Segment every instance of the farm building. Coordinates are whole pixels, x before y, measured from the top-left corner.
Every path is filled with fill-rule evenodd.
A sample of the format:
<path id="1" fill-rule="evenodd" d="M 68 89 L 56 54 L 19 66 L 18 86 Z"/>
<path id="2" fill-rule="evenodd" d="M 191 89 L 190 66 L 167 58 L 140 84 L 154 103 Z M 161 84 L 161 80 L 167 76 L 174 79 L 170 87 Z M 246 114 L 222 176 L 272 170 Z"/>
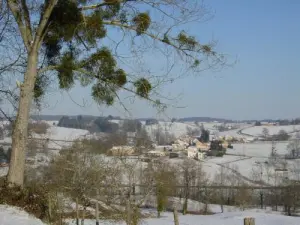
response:
<path id="1" fill-rule="evenodd" d="M 146 155 L 150 157 L 161 157 L 165 156 L 165 153 L 161 151 L 154 150 L 147 152 L 147 154 Z"/>
<path id="2" fill-rule="evenodd" d="M 187 157 L 190 158 L 196 159 L 198 160 L 202 160 L 206 157 L 206 153 L 199 151 L 197 147 L 193 146 L 191 146 L 187 148 Z"/>
<path id="3" fill-rule="evenodd" d="M 209 149 L 209 145 L 205 143 L 203 143 L 198 140 L 195 142 L 194 141 L 196 148 L 200 151 L 208 151 Z"/>
<path id="4" fill-rule="evenodd" d="M 187 148 L 187 157 L 190 158 L 196 158 L 198 151 L 197 147 L 193 146 L 191 146 Z"/>
<path id="5" fill-rule="evenodd" d="M 107 153 L 108 155 L 117 156 L 128 156 L 134 154 L 135 150 L 134 151 L 134 147 L 130 146 L 116 146 L 112 147 L 110 150 L 109 149 Z"/>

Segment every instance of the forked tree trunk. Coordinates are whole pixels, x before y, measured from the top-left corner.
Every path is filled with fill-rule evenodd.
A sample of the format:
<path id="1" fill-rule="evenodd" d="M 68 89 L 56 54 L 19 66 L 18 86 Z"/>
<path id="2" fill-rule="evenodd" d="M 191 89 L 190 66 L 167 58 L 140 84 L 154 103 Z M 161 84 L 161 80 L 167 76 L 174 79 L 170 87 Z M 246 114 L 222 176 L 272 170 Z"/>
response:
<path id="1" fill-rule="evenodd" d="M 12 149 L 10 162 L 8 175 L 7 180 L 10 185 L 23 186 L 24 179 L 25 159 L 28 131 L 27 133 L 28 126 L 30 109 L 32 102 L 34 86 L 37 74 L 37 66 L 38 54 L 36 50 L 32 49 L 28 56 L 27 68 L 26 72 L 24 76 L 24 82 L 20 88 L 20 95 L 18 111 L 13 130 L 12 139 Z"/>

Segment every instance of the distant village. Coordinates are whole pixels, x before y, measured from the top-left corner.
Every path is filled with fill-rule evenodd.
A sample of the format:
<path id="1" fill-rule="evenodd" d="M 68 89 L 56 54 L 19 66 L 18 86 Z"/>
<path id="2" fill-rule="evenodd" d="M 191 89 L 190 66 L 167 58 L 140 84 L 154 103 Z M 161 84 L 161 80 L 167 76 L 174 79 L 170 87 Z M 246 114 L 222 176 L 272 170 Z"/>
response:
<path id="1" fill-rule="evenodd" d="M 68 149 L 72 144 L 72 141 L 80 139 L 89 139 L 95 141 L 94 152 L 96 152 L 110 156 L 138 156 L 147 161 L 155 158 L 166 157 L 171 159 L 176 158 L 190 158 L 201 161 L 208 157 L 223 157 L 226 153 L 228 149 L 232 149 L 234 143 L 248 143 L 267 140 L 271 137 L 280 140 L 288 137 L 284 133 L 272 136 L 265 134 L 255 137 L 251 135 L 243 133 L 239 123 L 219 123 L 214 120 L 212 129 L 206 129 L 201 122 L 188 123 L 177 122 L 174 118 L 171 122 L 165 122 L 164 125 L 159 121 L 155 119 L 146 119 L 142 121 L 133 119 L 122 119 L 118 117 L 111 117 L 76 116 L 70 117 L 66 116 L 62 116 L 59 121 L 43 121 L 32 120 L 30 126 L 35 133 L 30 139 L 38 139 L 44 143 L 33 146 L 36 148 L 45 148 L 45 145 L 51 151 Z M 8 123 L 0 128 L 0 166 L 7 166 L 9 161 L 9 155 L 11 143 L 10 133 L 12 125 Z M 45 134 L 41 135 L 45 128 L 66 129 L 76 134 L 76 130 L 82 131 L 80 136 L 71 138 L 71 142 L 63 131 L 60 135 L 53 139 Z M 256 122 L 248 126 L 262 126 L 267 127 L 276 126 L 280 126 L 281 122 L 268 121 L 270 122 Z M 185 126 L 183 131 L 176 135 L 173 134 L 174 130 L 173 124 L 180 124 Z M 49 145 L 50 141 L 55 141 L 56 145 Z M 235 130 L 234 135 L 229 135 L 231 130 Z M 32 144 L 27 148 L 33 148 Z M 66 138 L 69 140 L 65 143 Z"/>

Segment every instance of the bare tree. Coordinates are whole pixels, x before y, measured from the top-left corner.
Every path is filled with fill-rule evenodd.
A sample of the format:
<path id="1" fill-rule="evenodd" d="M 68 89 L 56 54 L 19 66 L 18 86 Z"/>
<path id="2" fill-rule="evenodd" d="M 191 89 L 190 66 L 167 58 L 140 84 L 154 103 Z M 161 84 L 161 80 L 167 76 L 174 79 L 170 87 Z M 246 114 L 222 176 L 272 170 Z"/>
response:
<path id="1" fill-rule="evenodd" d="M 191 136 L 195 136 L 200 135 L 201 131 L 200 128 L 195 128 L 188 126 L 186 127 L 187 133 L 187 135 Z"/>
<path id="2" fill-rule="evenodd" d="M 18 74 L 24 71 L 25 62 L 23 58 L 24 52 L 20 46 L 20 41 L 17 37 L 17 31 L 13 25 L 13 19 L 9 12 L 6 1 L 2 1 L 0 7 L 0 66 L 0 118 L 7 120 L 11 122 L 13 113 L 16 110 L 18 98 L 17 90 L 15 86 L 15 79 L 18 79 Z"/>
<path id="3" fill-rule="evenodd" d="M 224 186 L 225 184 L 227 174 L 226 173 L 226 168 L 225 168 L 221 166 L 219 169 L 218 173 L 215 176 L 214 181 L 217 185 Z M 225 190 L 221 189 L 219 193 L 220 195 L 220 202 L 221 210 L 222 214 L 224 212 L 225 196 Z"/>
<path id="4" fill-rule="evenodd" d="M 289 142 L 287 147 L 288 155 L 289 156 L 293 159 L 299 158 L 300 156 L 300 139 L 296 137 L 296 138 L 291 139 Z"/>
<path id="5" fill-rule="evenodd" d="M 268 130 L 265 126 L 262 130 L 262 134 L 264 138 L 270 137 L 269 136 L 269 128 Z"/>
<path id="6" fill-rule="evenodd" d="M 157 162 L 150 162 L 144 172 L 145 177 L 147 180 L 151 180 L 153 181 L 151 185 L 155 186 L 156 204 L 157 212 L 157 216 L 160 217 L 161 216 L 161 212 L 165 210 L 167 206 L 168 201 L 168 197 L 172 195 L 175 191 L 176 180 L 176 170 L 166 162 L 162 160 L 158 160 Z"/>
<path id="7" fill-rule="evenodd" d="M 183 196 L 184 194 L 183 214 L 186 214 L 188 209 L 188 200 L 190 197 L 190 191 L 191 191 L 190 187 L 196 183 L 197 179 L 197 168 L 196 161 L 195 161 L 191 159 L 185 159 L 179 166 L 179 168 L 181 176 L 181 183 L 184 187 L 184 191 Z"/>
<path id="8" fill-rule="evenodd" d="M 158 145 L 165 145 L 169 144 L 175 140 L 176 139 L 174 134 L 173 134 L 166 130 L 162 130 L 160 126 L 159 128 L 154 130 L 153 133 L 155 140 Z"/>

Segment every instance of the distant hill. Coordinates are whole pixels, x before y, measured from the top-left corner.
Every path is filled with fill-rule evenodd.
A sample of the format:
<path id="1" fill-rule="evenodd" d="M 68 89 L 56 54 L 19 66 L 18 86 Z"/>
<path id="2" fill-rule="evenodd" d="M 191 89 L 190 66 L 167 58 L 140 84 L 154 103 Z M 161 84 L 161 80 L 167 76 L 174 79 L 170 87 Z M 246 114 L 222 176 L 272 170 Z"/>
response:
<path id="1" fill-rule="evenodd" d="M 35 120 L 57 121 L 61 119 L 63 116 L 67 116 L 70 118 L 74 118 L 80 116 L 85 117 L 83 118 L 88 118 L 95 119 L 100 117 L 103 118 L 106 116 L 102 116 L 82 115 L 32 115 L 31 118 Z M 221 122 L 225 122 L 229 123 L 234 121 L 232 120 L 218 118 L 206 117 L 185 117 L 183 118 L 176 119 L 177 122 L 192 122 L 196 121 L 201 122 L 212 122 L 216 121 Z M 111 120 L 121 120 L 124 118 L 109 115 L 109 116 L 106 117 Z M 155 118 L 153 118 L 149 117 L 150 118 L 139 118 L 136 120 L 143 121 L 149 120 L 153 119 L 157 119 Z M 165 120 L 161 120 L 159 121 L 163 121 Z"/>
<path id="2" fill-rule="evenodd" d="M 31 119 L 35 120 L 39 120 L 54 121 L 59 121 L 62 117 L 67 116 L 70 118 L 75 118 L 79 116 L 82 116 L 84 118 L 96 119 L 100 117 L 103 118 L 104 118 L 103 116 L 99 116 L 85 115 L 33 115 L 32 114 Z M 107 117 L 108 119 L 113 120 L 118 120 L 122 119 L 120 117 L 108 116 Z"/>
<path id="3" fill-rule="evenodd" d="M 234 122 L 233 120 L 217 118 L 207 117 L 187 117 L 183 118 L 180 118 L 175 121 L 182 122 L 196 122 L 194 121 L 201 122 L 212 122 L 216 121 L 224 123 L 230 123 Z"/>
<path id="4" fill-rule="evenodd" d="M 209 117 L 185 117 L 181 118 L 175 118 L 174 121 L 181 122 L 212 122 L 217 121 L 222 123 L 226 123 L 243 122 L 252 123 L 257 121 L 264 122 L 277 122 L 282 125 L 295 124 L 300 124 L 300 119 L 289 120 L 285 119 L 279 119 L 275 120 L 273 119 L 253 120 L 238 120 L 240 121 L 235 120 L 219 118 Z M 112 115 L 106 116 L 102 116 L 82 115 L 33 115 L 32 114 L 31 119 L 38 120 L 55 121 L 59 121 L 63 116 L 67 116 L 70 118 L 75 118 L 79 116 L 81 116 L 87 119 L 88 118 L 93 119 L 102 118 L 106 118 L 110 120 L 121 120 L 125 119 L 118 116 L 110 116 Z M 149 117 L 150 118 L 137 118 L 136 120 L 142 121 L 153 120 L 153 119 L 161 121 L 166 121 L 152 117 L 153 118 Z"/>

